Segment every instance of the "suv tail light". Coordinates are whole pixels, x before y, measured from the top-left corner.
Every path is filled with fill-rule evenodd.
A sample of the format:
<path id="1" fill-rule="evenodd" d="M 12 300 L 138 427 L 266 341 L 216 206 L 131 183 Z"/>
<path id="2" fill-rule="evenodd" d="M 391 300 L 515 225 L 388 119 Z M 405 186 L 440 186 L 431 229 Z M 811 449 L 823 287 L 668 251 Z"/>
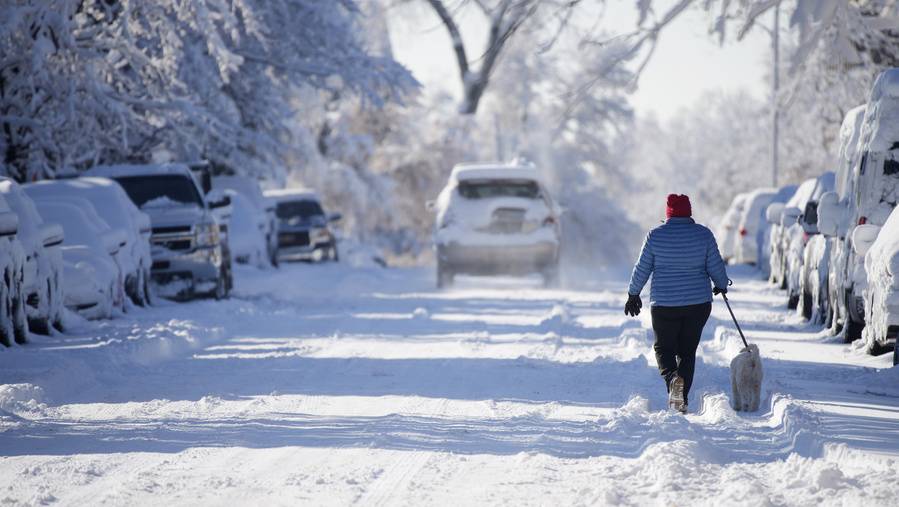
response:
<path id="1" fill-rule="evenodd" d="M 867 223 L 867 217 L 863 216 L 861 217 L 860 217 L 858 221 L 858 225 L 863 225 Z"/>
<path id="2" fill-rule="evenodd" d="M 741 237 L 748 235 L 747 234 L 747 229 L 745 228 L 740 228 L 739 233 Z"/>
<path id="3" fill-rule="evenodd" d="M 556 221 L 554 217 L 550 216 L 549 216 L 543 220 L 543 226 L 552 226 L 556 224 Z"/>

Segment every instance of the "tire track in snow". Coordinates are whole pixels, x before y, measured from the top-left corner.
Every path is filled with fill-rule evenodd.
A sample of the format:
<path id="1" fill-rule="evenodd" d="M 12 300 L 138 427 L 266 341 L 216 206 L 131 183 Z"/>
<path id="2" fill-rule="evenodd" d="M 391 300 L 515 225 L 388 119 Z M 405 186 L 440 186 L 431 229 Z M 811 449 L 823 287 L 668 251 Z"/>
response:
<path id="1" fill-rule="evenodd" d="M 398 495 L 403 492 L 420 470 L 424 467 L 434 454 L 430 452 L 410 451 L 399 451 L 399 456 L 391 462 L 374 482 L 356 501 L 356 505 L 375 506 L 386 505 Z"/>

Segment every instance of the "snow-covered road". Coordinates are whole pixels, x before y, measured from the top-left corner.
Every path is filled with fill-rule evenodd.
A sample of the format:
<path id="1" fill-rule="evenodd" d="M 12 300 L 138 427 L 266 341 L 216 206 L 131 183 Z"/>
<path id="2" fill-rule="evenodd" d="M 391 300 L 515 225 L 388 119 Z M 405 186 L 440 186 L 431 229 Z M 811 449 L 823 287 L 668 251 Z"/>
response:
<path id="1" fill-rule="evenodd" d="M 886 357 L 872 358 L 839 343 L 781 309 L 784 295 L 771 289 L 749 269 L 732 269 L 734 309 L 765 358 L 764 406 L 757 414 L 737 415 L 728 407 L 729 361 L 740 344 L 724 307 L 717 301 L 701 349 L 689 416 L 665 412 L 665 391 L 652 355 L 647 311 L 637 320 L 622 315 L 624 279 L 610 273 L 578 290 L 543 291 L 528 281 L 463 280 L 454 291 L 434 291 L 432 270 L 293 265 L 277 271 L 239 270 L 236 297 L 226 302 L 202 301 L 143 310 L 104 324 L 85 324 L 72 336 L 48 338 L 0 352 L 0 502 L 73 505 L 274 504 L 537 504 L 896 505 L 899 501 L 899 372 Z"/>

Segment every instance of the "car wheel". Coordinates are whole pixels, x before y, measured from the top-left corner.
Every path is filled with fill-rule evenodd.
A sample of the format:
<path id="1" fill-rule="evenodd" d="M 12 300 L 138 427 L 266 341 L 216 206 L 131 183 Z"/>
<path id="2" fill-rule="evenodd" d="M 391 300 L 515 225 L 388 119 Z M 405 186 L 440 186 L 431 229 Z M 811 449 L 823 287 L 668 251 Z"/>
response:
<path id="1" fill-rule="evenodd" d="M 790 294 L 788 299 L 787 306 L 788 309 L 793 310 L 797 309 L 799 301 L 799 297 L 798 295 L 794 295 Z"/>
<path id="2" fill-rule="evenodd" d="M 134 304 L 141 307 L 145 307 L 147 305 L 145 288 L 144 288 L 146 281 L 144 277 L 144 270 L 140 266 L 136 276 L 136 280 L 129 296 Z"/>
<path id="3" fill-rule="evenodd" d="M 846 329 L 844 337 L 845 342 L 848 343 L 856 340 L 861 338 L 862 332 L 864 328 L 864 323 L 859 322 L 855 320 L 848 315 L 845 323 Z"/>
<path id="4" fill-rule="evenodd" d="M 899 347 L 895 346 L 899 343 L 898 341 L 897 344 L 894 344 L 893 355 L 893 366 L 895 366 L 899 365 Z"/>
<path id="5" fill-rule="evenodd" d="M 0 283 L 0 344 L 10 347 L 14 338 L 13 313 L 13 308 L 12 292 L 10 284 L 11 278 L 7 269 L 4 273 L 4 278 Z"/>
<path id="6" fill-rule="evenodd" d="M 12 310 L 15 342 L 21 344 L 27 343 L 28 339 L 28 322 L 25 310 L 25 304 L 24 295 L 22 292 L 21 281 L 15 281 L 12 293 Z"/>
<path id="7" fill-rule="evenodd" d="M 216 282 L 216 287 L 214 291 L 213 295 L 216 300 L 222 300 L 227 298 L 228 294 L 227 284 L 225 272 L 221 272 Z"/>
<path id="8" fill-rule="evenodd" d="M 51 328 L 49 318 L 37 318 L 35 319 L 29 319 L 28 324 L 29 331 L 36 334 L 44 335 L 48 335 L 51 333 L 50 328 Z"/>
<path id="9" fill-rule="evenodd" d="M 144 282 L 143 284 L 144 298 L 145 301 L 148 306 L 152 306 L 155 300 L 152 289 L 151 279 L 148 271 L 144 270 L 143 278 Z"/>
<path id="10" fill-rule="evenodd" d="M 454 275 L 451 269 L 442 262 L 438 261 L 437 276 L 437 288 L 444 288 L 452 286 L 454 279 Z"/>
<path id="11" fill-rule="evenodd" d="M 813 312 L 813 299 L 811 295 L 806 292 L 803 292 L 802 301 L 803 305 L 802 310 L 802 315 L 804 319 L 809 320 L 811 319 Z"/>
<path id="12" fill-rule="evenodd" d="M 879 340 L 875 339 L 871 344 L 868 349 L 869 354 L 876 356 L 882 355 L 889 352 L 893 351 L 895 356 L 895 347 L 891 344 L 885 344 Z"/>
<path id="13" fill-rule="evenodd" d="M 554 267 L 544 271 L 542 274 L 543 280 L 543 286 L 547 288 L 554 288 L 559 286 L 559 276 L 558 267 Z"/>

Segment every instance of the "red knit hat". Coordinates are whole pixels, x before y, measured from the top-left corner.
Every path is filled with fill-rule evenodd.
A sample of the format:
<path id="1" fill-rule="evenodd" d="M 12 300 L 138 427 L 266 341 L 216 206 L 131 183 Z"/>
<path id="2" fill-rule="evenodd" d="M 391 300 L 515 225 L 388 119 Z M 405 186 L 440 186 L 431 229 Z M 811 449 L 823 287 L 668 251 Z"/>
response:
<path id="1" fill-rule="evenodd" d="M 692 213 L 689 197 L 685 195 L 669 194 L 667 198 L 666 216 L 667 218 L 678 217 L 690 217 Z"/>

